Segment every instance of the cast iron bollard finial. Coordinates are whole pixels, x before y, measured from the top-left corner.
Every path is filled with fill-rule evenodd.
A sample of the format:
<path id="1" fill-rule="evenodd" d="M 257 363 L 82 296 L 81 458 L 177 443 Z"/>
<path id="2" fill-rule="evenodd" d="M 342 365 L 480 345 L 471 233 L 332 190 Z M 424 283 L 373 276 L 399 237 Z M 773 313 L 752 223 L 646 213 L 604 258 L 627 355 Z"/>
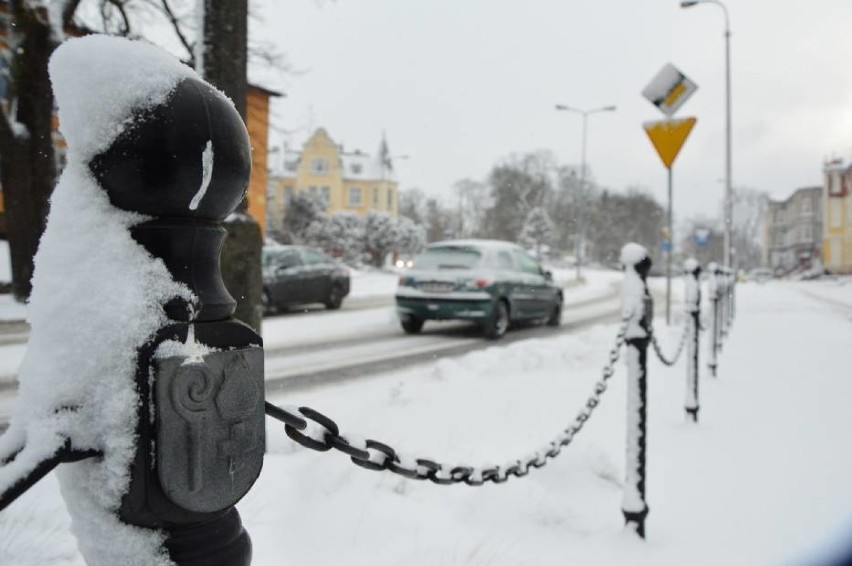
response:
<path id="1" fill-rule="evenodd" d="M 220 222 L 233 211 L 245 194 L 251 167 L 249 139 L 241 118 L 221 93 L 200 80 L 188 78 L 179 83 L 164 104 L 137 114 L 130 128 L 90 162 L 90 169 L 114 206 L 155 217 L 131 228 L 133 238 L 163 262 L 176 280 L 186 285 L 194 295 L 193 305 L 179 298 L 164 305 L 170 322 L 140 349 L 137 362 L 137 384 L 141 400 L 137 447 L 129 492 L 122 502 L 120 518 L 130 524 L 167 531 L 166 547 L 172 560 L 181 566 L 200 565 L 240 566 L 251 563 L 251 545 L 234 505 L 246 494 L 260 473 L 265 442 L 262 340 L 251 328 L 231 318 L 236 304 L 223 285 L 218 258 L 226 233 Z M 178 349 L 164 352 L 160 347 L 167 343 L 179 345 Z"/>

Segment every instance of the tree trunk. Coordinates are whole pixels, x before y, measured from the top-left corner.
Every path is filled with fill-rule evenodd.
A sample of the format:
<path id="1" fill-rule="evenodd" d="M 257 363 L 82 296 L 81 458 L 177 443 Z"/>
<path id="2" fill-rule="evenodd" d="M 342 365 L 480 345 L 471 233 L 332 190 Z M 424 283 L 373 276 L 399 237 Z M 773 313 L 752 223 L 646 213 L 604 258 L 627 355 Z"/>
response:
<path id="1" fill-rule="evenodd" d="M 56 172 L 52 132 L 53 98 L 48 72 L 49 58 L 56 46 L 52 38 L 49 24 L 31 10 L 16 3 L 14 10 L 16 33 L 20 34 L 21 42 L 16 52 L 12 70 L 17 101 L 15 119 L 27 129 L 28 135 L 15 134 L 4 116 L 0 128 L 0 156 L 2 160 L 2 172 L 0 178 L 3 187 L 5 210 L 12 265 L 13 292 L 17 300 L 24 301 L 30 296 L 33 259 L 44 229 L 50 195 L 54 187 Z"/>
<path id="2" fill-rule="evenodd" d="M 196 55 L 206 80 L 221 90 L 233 101 L 236 108 L 245 121 L 247 117 L 247 32 L 248 0 L 202 0 L 204 8 L 203 34 L 200 51 Z M 247 214 L 248 203 L 246 198 L 240 203 L 237 214 L 233 215 L 226 224 L 228 232 L 221 257 L 223 277 L 227 288 L 237 302 L 235 317 L 260 332 L 262 316 L 261 298 L 262 292 L 261 257 L 262 239 L 259 224 Z"/>

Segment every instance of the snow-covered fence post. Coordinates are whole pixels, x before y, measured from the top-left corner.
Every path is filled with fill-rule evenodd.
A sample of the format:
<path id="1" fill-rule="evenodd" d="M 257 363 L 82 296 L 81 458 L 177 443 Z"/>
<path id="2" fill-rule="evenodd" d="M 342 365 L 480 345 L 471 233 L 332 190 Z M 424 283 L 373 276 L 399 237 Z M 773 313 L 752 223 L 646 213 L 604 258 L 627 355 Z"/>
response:
<path id="1" fill-rule="evenodd" d="M 648 513 L 645 497 L 646 475 L 646 428 L 647 350 L 650 341 L 653 310 L 653 302 L 647 288 L 646 279 L 651 266 L 651 261 L 645 248 L 635 243 L 629 243 L 622 248 L 620 260 L 624 268 L 625 276 L 622 289 L 622 313 L 624 318 L 628 319 L 625 337 L 626 345 L 626 362 L 628 371 L 626 475 L 622 506 L 627 527 L 633 530 L 641 537 L 645 537 L 645 519 Z"/>
<path id="2" fill-rule="evenodd" d="M 0 501 L 63 461 L 57 472 L 82 554 L 90 566 L 141 564 L 148 566 L 247 566 L 251 560 L 251 543 L 235 507 L 260 474 L 265 444 L 263 357 L 262 340 L 252 329 L 232 318 L 236 304 L 223 284 L 218 257 L 226 234 L 222 222 L 245 196 L 251 169 L 251 153 L 247 129 L 230 101 L 177 59 L 149 44 L 113 37 L 93 35 L 64 42 L 51 56 L 50 71 L 63 135 L 69 144 L 68 163 L 52 196 L 51 211 L 36 260 L 30 311 L 31 331 L 26 360 L 21 368 L 18 407 L 7 432 L 0 439 Z"/>
<path id="3" fill-rule="evenodd" d="M 262 339 L 250 327 L 232 318 L 237 305 L 224 286 L 218 258 L 227 232 L 221 224 L 244 197 L 251 170 L 250 143 L 246 127 L 230 101 L 217 90 L 195 77 L 186 77 L 175 82 L 167 98 L 153 108 L 133 109 L 131 127 L 93 160 L 91 167 L 97 180 L 115 205 L 154 218 L 131 227 L 131 236 L 153 256 L 161 259 L 174 279 L 188 287 L 192 294 L 189 300 L 179 298 L 164 304 L 167 320 L 139 350 L 137 361 L 137 385 L 142 399 L 136 452 L 129 491 L 123 500 L 119 515 L 126 523 L 163 530 L 167 535 L 165 547 L 175 564 L 240 566 L 251 562 L 251 543 L 234 505 L 248 492 L 261 471 L 265 441 L 264 388 Z"/>
<path id="4" fill-rule="evenodd" d="M 719 328 L 720 324 L 719 303 L 719 289 L 718 274 L 719 270 L 718 266 L 715 262 L 711 262 L 708 266 L 708 294 L 711 303 L 710 324 L 710 342 L 708 367 L 712 376 L 716 377 L 717 367 L 717 357 L 719 349 Z"/>
<path id="5" fill-rule="evenodd" d="M 736 313 L 736 292 L 738 281 L 738 277 L 735 269 L 733 276 L 731 291 L 731 323 L 735 319 Z"/>
<path id="6" fill-rule="evenodd" d="M 699 347 L 701 294 L 699 281 L 701 270 L 700 264 L 694 259 L 690 258 L 685 262 L 686 280 L 686 306 L 688 318 L 686 322 L 689 326 L 689 331 L 687 350 L 687 372 L 685 402 L 686 417 L 694 422 L 698 421 L 699 401 L 698 383 L 699 371 Z"/>
<path id="7" fill-rule="evenodd" d="M 728 270 L 728 328 L 734 325 L 734 295 L 736 294 L 737 282 L 737 273 L 731 266 Z"/>

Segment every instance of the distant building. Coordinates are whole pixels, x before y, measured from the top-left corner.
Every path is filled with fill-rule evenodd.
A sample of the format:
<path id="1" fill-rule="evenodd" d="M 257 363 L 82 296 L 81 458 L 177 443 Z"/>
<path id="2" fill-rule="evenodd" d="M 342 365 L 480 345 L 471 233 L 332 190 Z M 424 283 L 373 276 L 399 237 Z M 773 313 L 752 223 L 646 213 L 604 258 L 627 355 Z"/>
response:
<path id="1" fill-rule="evenodd" d="M 846 164 L 841 160 L 833 160 L 824 165 L 824 185 L 821 190 L 825 202 L 824 211 L 824 233 L 823 260 L 825 268 L 829 271 L 835 273 L 852 273 L 852 195 L 852 164 Z"/>
<path id="2" fill-rule="evenodd" d="M 796 190 L 790 197 L 783 201 L 770 201 L 764 218 L 765 234 L 765 252 L 764 263 L 777 273 L 787 273 L 797 270 L 803 270 L 816 266 L 822 259 L 823 222 L 822 205 L 822 187 L 809 187 Z"/>
<path id="3" fill-rule="evenodd" d="M 398 186 L 386 140 L 382 138 L 377 155 L 372 156 L 359 150 L 347 152 L 333 141 L 324 128 L 316 130 L 299 151 L 285 147 L 281 150 L 273 150 L 269 180 L 268 205 L 268 222 L 271 231 L 282 231 L 288 202 L 296 195 L 307 192 L 315 194 L 324 200 L 328 212 L 332 214 L 347 211 L 363 216 L 372 210 L 398 216 Z"/>

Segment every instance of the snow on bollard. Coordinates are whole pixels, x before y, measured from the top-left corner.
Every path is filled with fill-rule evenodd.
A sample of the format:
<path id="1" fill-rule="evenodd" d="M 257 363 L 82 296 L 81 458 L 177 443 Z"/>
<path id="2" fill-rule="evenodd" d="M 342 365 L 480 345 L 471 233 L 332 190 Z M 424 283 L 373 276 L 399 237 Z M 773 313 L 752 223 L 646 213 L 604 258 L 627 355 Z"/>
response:
<path id="1" fill-rule="evenodd" d="M 650 341 L 653 310 L 653 302 L 647 288 L 646 279 L 651 266 L 651 261 L 645 248 L 635 243 L 628 243 L 622 249 L 620 258 L 625 274 L 622 290 L 622 315 L 628 320 L 626 334 L 626 360 L 628 371 L 626 475 L 622 507 L 627 527 L 645 538 L 645 519 L 649 511 L 645 500 L 646 472 L 646 429 L 647 349 Z"/>
<path id="2" fill-rule="evenodd" d="M 725 312 L 726 324 L 726 335 L 728 334 L 732 325 L 733 321 L 734 295 L 734 289 L 736 281 L 735 273 L 733 268 L 729 267 L 726 270 L 726 308 Z"/>
<path id="3" fill-rule="evenodd" d="M 700 265 L 695 259 L 691 258 L 684 263 L 686 274 L 685 280 L 686 284 L 685 296 L 688 317 L 686 323 L 690 325 L 687 349 L 688 360 L 687 365 L 687 374 L 685 400 L 685 409 L 687 418 L 697 423 L 699 407 L 699 368 L 699 342 L 701 293 L 699 280 L 701 271 Z"/>
<path id="4" fill-rule="evenodd" d="M 721 265 L 717 267 L 717 282 L 719 321 L 719 336 L 718 345 L 720 352 L 727 334 L 727 321 L 728 289 L 728 283 L 727 268 Z"/>
<path id="5" fill-rule="evenodd" d="M 708 295 L 711 301 L 710 324 L 711 324 L 710 333 L 709 355 L 708 368 L 712 376 L 716 378 L 717 372 L 717 359 L 720 346 L 719 343 L 720 330 L 719 295 L 719 283 L 718 279 L 719 267 L 715 262 L 708 263 Z"/>
<path id="6" fill-rule="evenodd" d="M 19 398 L 7 433 L 0 440 L 0 490 L 2 495 L 49 464 L 99 455 L 57 470 L 80 549 L 88 564 L 242 566 L 250 563 L 251 544 L 234 507 L 260 473 L 265 442 L 262 340 L 252 329 L 230 318 L 236 304 L 223 285 L 218 255 L 226 232 L 220 224 L 245 195 L 251 166 L 248 133 L 230 101 L 172 56 L 149 44 L 104 36 L 90 36 L 65 42 L 52 56 L 50 67 L 62 131 L 69 145 L 68 162 L 53 194 L 49 218 L 36 258 L 29 315 L 32 331 L 20 374 Z"/>

